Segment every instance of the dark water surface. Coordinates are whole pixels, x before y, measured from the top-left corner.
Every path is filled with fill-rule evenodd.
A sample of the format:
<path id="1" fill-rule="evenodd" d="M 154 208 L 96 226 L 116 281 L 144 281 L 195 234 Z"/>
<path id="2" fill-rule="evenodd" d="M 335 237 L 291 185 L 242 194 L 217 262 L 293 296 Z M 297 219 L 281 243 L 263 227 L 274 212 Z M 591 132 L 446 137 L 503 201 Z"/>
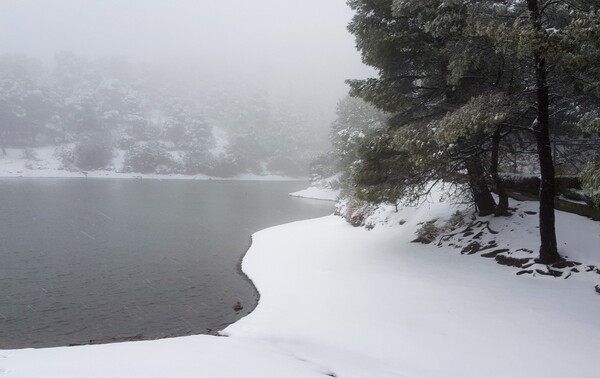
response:
<path id="1" fill-rule="evenodd" d="M 251 233 L 267 227 L 287 222 L 326 215 L 333 211 L 332 203 L 288 197 L 288 193 L 306 187 L 303 182 L 279 182 L 98 179 L 0 179 L 0 349 L 56 346 L 106 341 L 113 338 L 136 337 L 150 339 L 204 333 L 218 330 L 247 314 L 254 308 L 257 298 L 256 290 L 238 271 L 238 263 L 249 245 Z M 238 300 L 245 307 L 237 313 L 232 307 Z"/>

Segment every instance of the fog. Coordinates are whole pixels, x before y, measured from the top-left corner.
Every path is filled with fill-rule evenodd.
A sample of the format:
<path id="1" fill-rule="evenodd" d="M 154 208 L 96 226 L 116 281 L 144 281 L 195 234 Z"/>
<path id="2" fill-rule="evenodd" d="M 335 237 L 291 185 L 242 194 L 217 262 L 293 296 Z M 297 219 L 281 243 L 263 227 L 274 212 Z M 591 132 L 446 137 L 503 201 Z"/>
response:
<path id="1" fill-rule="evenodd" d="M 295 199 L 288 195 L 305 187 L 315 161 L 326 160 L 329 128 L 335 117 L 336 103 L 348 93 L 343 80 L 367 75 L 346 26 L 351 15 L 343 0 L 0 0 L 0 190 L 3 215 L 0 219 L 0 252 L 4 269 L 0 270 L 0 348 L 9 349 L 153 339 L 214 332 L 248 314 L 257 303 L 257 291 L 237 270 L 252 233 L 274 225 L 332 214 L 333 203 Z"/>
<path id="2" fill-rule="evenodd" d="M 310 162 L 328 148 L 329 126 L 335 118 L 336 103 L 347 94 L 346 79 L 367 77 L 372 72 L 363 64 L 346 27 L 352 15 L 344 0 L 260 0 L 256 1 L 138 0 L 0 0 L 0 146 L 5 157 L 12 149 L 55 147 L 61 169 L 107 169 L 158 174 L 159 166 L 168 166 L 160 172 L 215 175 L 254 174 L 306 174 Z M 92 142 L 97 144 L 86 149 L 79 145 Z M 36 157 L 40 151 L 36 150 L 24 155 Z M 97 149 L 107 151 L 105 157 L 99 156 Z M 159 149 L 161 157 L 149 156 Z"/>
<path id="3" fill-rule="evenodd" d="M 292 87 L 295 92 L 316 96 L 330 104 L 346 93 L 345 79 L 365 76 L 367 71 L 361 63 L 352 38 L 345 28 L 352 14 L 343 0 L 221 0 L 217 1 L 197 0 L 84 0 L 1 0 L 0 25 L 0 53 L 22 53 L 37 56 L 49 62 L 57 51 L 72 51 L 89 57 L 118 56 L 141 62 L 180 70 L 184 67 L 198 76 L 210 75 L 243 81 L 255 80 L 267 85 L 269 90 L 280 94 L 282 87 Z"/>

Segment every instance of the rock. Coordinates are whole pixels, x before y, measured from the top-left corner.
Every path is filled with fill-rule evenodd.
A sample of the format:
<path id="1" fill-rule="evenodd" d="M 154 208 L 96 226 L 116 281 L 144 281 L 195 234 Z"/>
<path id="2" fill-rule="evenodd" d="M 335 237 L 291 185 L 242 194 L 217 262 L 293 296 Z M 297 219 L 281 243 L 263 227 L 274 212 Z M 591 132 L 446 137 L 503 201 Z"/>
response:
<path id="1" fill-rule="evenodd" d="M 241 301 L 237 301 L 233 306 L 234 307 L 232 307 L 235 312 L 239 312 L 240 311 L 243 309 L 243 305 L 239 302 Z"/>
<path id="2" fill-rule="evenodd" d="M 415 239 L 410 242 L 412 243 L 430 244 L 434 241 L 427 238 L 419 236 Z"/>
<path id="3" fill-rule="evenodd" d="M 544 275 L 556 277 L 561 277 L 563 273 L 560 271 L 553 270 L 549 268 L 548 267 L 548 271 L 545 271 L 540 269 L 536 269 L 536 272 L 542 275 Z"/>
<path id="4" fill-rule="evenodd" d="M 517 271 L 516 275 L 531 274 L 533 273 L 533 270 L 522 270 L 518 272 Z"/>
<path id="5" fill-rule="evenodd" d="M 469 254 L 469 255 L 477 253 L 481 249 L 481 245 L 477 242 L 472 242 L 472 243 L 468 245 L 461 250 L 461 254 Z"/>
<path id="6" fill-rule="evenodd" d="M 577 266 L 577 263 L 570 261 L 564 260 L 562 261 L 561 261 L 551 264 L 552 267 L 558 269 L 569 268 Z"/>
<path id="7" fill-rule="evenodd" d="M 529 249 L 524 248 L 520 248 L 516 250 L 517 252 L 522 251 L 528 253 L 533 254 L 533 251 Z"/>
<path id="8" fill-rule="evenodd" d="M 510 266 L 514 267 L 523 268 L 523 266 L 530 262 L 530 258 L 517 258 L 511 257 L 504 255 L 497 255 L 495 258 L 496 262 L 502 265 Z"/>
<path id="9" fill-rule="evenodd" d="M 502 253 L 507 252 L 510 250 L 508 249 L 497 249 L 499 250 L 494 250 L 494 251 L 482 254 L 481 256 L 487 258 L 495 258 L 498 254 Z"/>

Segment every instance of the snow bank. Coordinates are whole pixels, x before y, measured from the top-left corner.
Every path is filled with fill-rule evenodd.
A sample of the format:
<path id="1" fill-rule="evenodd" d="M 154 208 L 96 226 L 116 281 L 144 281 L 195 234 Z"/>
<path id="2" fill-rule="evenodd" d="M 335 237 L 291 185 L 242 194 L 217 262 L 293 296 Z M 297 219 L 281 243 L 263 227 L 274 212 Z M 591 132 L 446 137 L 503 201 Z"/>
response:
<path id="1" fill-rule="evenodd" d="M 269 341 L 299 358 L 326 367 L 340 377 L 593 377 L 600 354 L 600 298 L 592 285 L 600 282 L 600 276 L 588 274 L 566 280 L 546 277 L 515 276 L 514 270 L 494 264 L 486 259 L 462 256 L 453 249 L 410 243 L 419 223 L 449 214 L 448 205 L 437 203 L 418 209 L 409 209 L 398 215 L 404 226 L 377 227 L 370 231 L 353 228 L 337 217 L 301 222 L 263 231 L 255 235 L 253 248 L 242 264 L 261 293 L 261 302 L 255 312 L 225 330 L 228 335 Z M 594 244 L 600 241 L 599 224 L 580 218 L 570 226 L 573 241 L 588 240 L 587 251 L 595 252 Z M 590 226 L 596 229 L 594 237 L 588 234 Z M 579 228 L 587 234 L 578 234 Z"/>
<path id="2" fill-rule="evenodd" d="M 0 351 L 0 377 L 97 378 L 139 377 L 143 378 L 188 377 L 281 377 L 281 372 L 286 371 L 285 376 L 302 378 L 321 376 L 314 367 L 292 357 L 285 355 L 268 344 L 260 341 L 206 336 L 193 336 L 162 340 L 65 348 L 10 351 Z"/>
<path id="3" fill-rule="evenodd" d="M 340 187 L 341 173 L 339 173 L 330 177 L 324 178 L 312 183 L 309 188 L 292 193 L 290 193 L 290 196 L 303 198 L 332 201 L 337 201 L 340 197 L 341 192 Z"/>
<path id="4" fill-rule="evenodd" d="M 308 187 L 310 188 L 302 190 L 296 192 L 290 193 L 290 196 L 303 198 L 332 201 L 337 201 L 340 195 L 339 190 L 335 190 L 327 188 Z"/>
<path id="5" fill-rule="evenodd" d="M 172 376 L 243 377 L 474 377 L 596 377 L 600 351 L 600 297 L 593 288 L 600 280 L 597 273 L 575 274 L 568 279 L 528 275 L 516 276 L 514 268 L 504 267 L 477 256 L 462 256 L 459 249 L 445 245 L 411 243 L 418 228 L 425 222 L 437 219 L 439 223 L 457 209 L 437 201 L 417 208 L 403 208 L 396 212 L 380 209 L 374 229 L 353 228 L 342 219 L 334 216 L 282 225 L 256 233 L 250 250 L 243 261 L 243 267 L 262 295 L 256 311 L 222 331 L 230 337 L 196 336 L 157 341 L 35 350 L 0 351 L 0 377 L 157 377 Z M 558 212 L 562 247 L 583 259 L 593 259 L 600 244 L 600 225 L 584 218 Z M 499 244 L 538 244 L 535 225 L 526 217 L 485 219 L 511 226 L 497 235 Z M 535 206 L 521 202 L 520 207 Z"/>
<path id="6" fill-rule="evenodd" d="M 286 176 L 274 175 L 266 175 L 242 174 L 228 178 L 213 177 L 201 174 L 195 175 L 171 174 L 158 174 L 124 173 L 114 170 L 78 171 L 71 171 L 63 169 L 59 161 L 53 156 L 54 152 L 54 147 L 42 147 L 34 150 L 39 160 L 29 160 L 23 157 L 23 149 L 7 149 L 7 156 L 0 155 L 0 177 L 56 178 L 80 178 L 84 177 L 95 178 L 151 179 L 159 179 L 168 180 L 173 179 L 184 180 L 237 180 L 260 181 L 306 181 L 308 178 L 294 178 Z M 119 151 L 118 155 L 114 161 L 115 167 L 120 168 L 123 164 L 123 151 Z"/>

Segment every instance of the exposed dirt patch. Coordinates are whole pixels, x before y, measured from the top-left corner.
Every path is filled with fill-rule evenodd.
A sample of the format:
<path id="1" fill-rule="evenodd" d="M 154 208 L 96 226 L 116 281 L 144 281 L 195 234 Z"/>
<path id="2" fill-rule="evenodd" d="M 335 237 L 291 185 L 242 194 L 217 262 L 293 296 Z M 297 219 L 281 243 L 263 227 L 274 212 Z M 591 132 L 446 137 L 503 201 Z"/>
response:
<path id="1" fill-rule="evenodd" d="M 564 261 L 560 261 L 551 265 L 551 267 L 558 269 L 571 268 L 573 268 L 582 264 L 577 262 L 565 260 Z"/>
<path id="2" fill-rule="evenodd" d="M 511 250 L 507 249 L 499 249 L 494 251 L 482 254 L 481 256 L 485 258 L 494 258 L 498 255 L 505 252 L 509 252 Z"/>
<path id="3" fill-rule="evenodd" d="M 451 232 L 438 237 L 437 246 L 442 247 L 453 247 L 460 250 L 461 255 L 478 255 L 485 258 L 494 259 L 498 264 L 514 268 L 519 268 L 516 275 L 548 276 L 566 279 L 573 274 L 588 272 L 600 274 L 600 268 L 593 265 L 584 266 L 579 262 L 566 259 L 547 266 L 535 262 L 536 253 L 531 249 L 516 245 L 519 241 L 515 239 L 511 239 L 509 235 L 514 231 L 510 224 L 506 225 L 495 223 L 496 226 L 491 226 L 489 221 L 472 217 L 470 221 L 464 223 L 459 227 L 449 227 L 439 226 L 443 230 L 451 230 Z M 513 217 L 523 218 L 538 213 L 533 211 L 518 212 L 516 208 Z M 501 232 L 504 236 L 502 245 L 498 244 L 496 235 Z M 422 243 L 429 240 L 414 240 Z M 499 226 L 499 230 L 493 229 Z"/>
<path id="4" fill-rule="evenodd" d="M 550 268 L 546 271 L 545 271 L 541 269 L 536 269 L 536 272 L 542 275 L 557 277 L 561 277 L 563 274 L 563 272 L 556 270 L 550 269 Z"/>
<path id="5" fill-rule="evenodd" d="M 495 261 L 499 264 L 507 266 L 522 268 L 526 265 L 531 262 L 531 258 L 517 258 L 508 256 L 506 255 L 500 254 L 496 256 L 495 257 Z"/>

